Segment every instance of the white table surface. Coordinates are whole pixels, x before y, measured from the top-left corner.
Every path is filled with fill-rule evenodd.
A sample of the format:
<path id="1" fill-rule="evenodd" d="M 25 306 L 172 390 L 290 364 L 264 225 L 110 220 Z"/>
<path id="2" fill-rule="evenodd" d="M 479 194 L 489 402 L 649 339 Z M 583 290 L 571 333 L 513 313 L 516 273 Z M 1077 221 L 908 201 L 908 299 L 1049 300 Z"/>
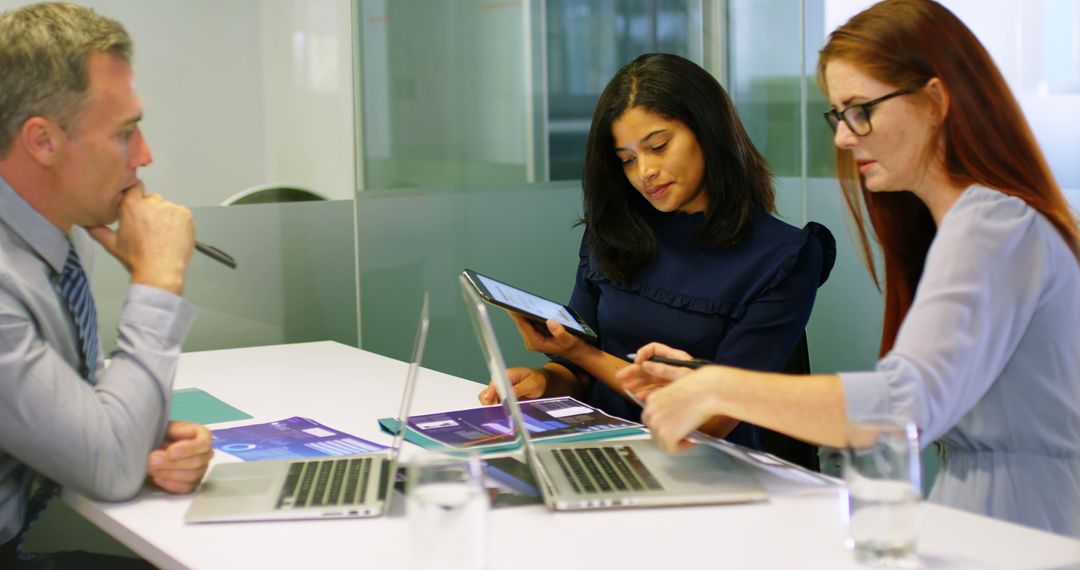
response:
<path id="1" fill-rule="evenodd" d="M 770 491 L 769 502 L 745 505 L 551 513 L 541 506 L 496 509 L 489 513 L 491 569 L 650 568 L 859 568 L 844 545 L 846 505 L 839 490 L 800 490 L 773 480 L 763 480 Z M 343 564 L 347 567 L 407 568 L 411 545 L 399 495 L 388 518 L 190 525 L 181 522 L 191 496 L 173 496 L 147 488 L 135 499 L 122 503 L 99 503 L 66 491 L 63 499 L 78 512 L 154 564 L 164 568 L 305 568 L 320 564 Z M 391 439 L 377 428 L 376 418 L 397 415 L 407 364 L 330 341 L 183 354 L 175 387 L 198 387 L 254 416 L 251 420 L 210 426 L 216 428 L 302 416 L 372 441 L 389 444 Z M 1080 541 L 925 503 L 921 507 L 920 562 L 924 568 L 1080 568 Z M 475 406 L 479 384 L 426 369 L 421 374 L 412 414 Z M 405 457 L 420 452 L 414 445 L 406 444 Z M 215 461 L 233 460 L 219 453 Z"/>

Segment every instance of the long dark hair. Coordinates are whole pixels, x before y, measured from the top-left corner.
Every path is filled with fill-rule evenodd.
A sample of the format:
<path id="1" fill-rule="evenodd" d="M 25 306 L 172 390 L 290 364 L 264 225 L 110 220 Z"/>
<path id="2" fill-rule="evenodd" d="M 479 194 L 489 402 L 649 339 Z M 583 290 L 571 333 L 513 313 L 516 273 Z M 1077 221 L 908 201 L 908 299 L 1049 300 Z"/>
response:
<path id="1" fill-rule="evenodd" d="M 755 212 L 775 212 L 773 180 L 765 161 L 746 133 L 725 90 L 708 72 L 685 58 L 668 54 L 644 54 L 620 69 L 603 91 L 595 110 L 589 135 L 582 181 L 584 193 L 584 219 L 588 248 L 606 277 L 616 283 L 628 282 L 656 253 L 656 237 L 647 217 L 654 209 L 631 185 L 615 152 L 612 123 L 631 108 L 638 108 L 680 121 L 689 127 L 698 140 L 704 159 L 704 186 L 708 202 L 704 223 L 696 237 L 706 246 L 721 246 L 738 242 L 748 229 Z"/>
<path id="2" fill-rule="evenodd" d="M 956 185 L 980 184 L 1019 198 L 1048 219 L 1076 256 L 1080 257 L 1080 236 L 1076 223 L 1021 110 L 995 63 L 973 33 L 951 12 L 932 0 L 885 0 L 860 13 L 832 33 L 818 60 L 818 82 L 827 94 L 825 71 L 829 61 L 846 61 L 880 82 L 916 92 L 934 77 L 941 79 L 952 98 L 942 129 L 945 171 Z M 865 260 L 875 281 L 880 283 L 872 258 L 866 227 L 867 216 L 884 254 L 885 309 L 881 354 L 888 352 L 911 305 L 936 228 L 928 209 L 913 193 L 872 193 L 867 191 L 849 150 L 837 149 L 837 170 L 848 207 L 855 220 Z"/>

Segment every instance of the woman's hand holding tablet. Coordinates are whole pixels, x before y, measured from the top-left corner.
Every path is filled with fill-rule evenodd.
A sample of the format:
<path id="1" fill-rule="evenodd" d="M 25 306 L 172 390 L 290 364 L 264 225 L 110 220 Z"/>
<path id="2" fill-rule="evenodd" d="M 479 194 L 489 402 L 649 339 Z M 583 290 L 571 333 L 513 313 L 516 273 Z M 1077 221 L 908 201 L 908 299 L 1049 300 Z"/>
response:
<path id="1" fill-rule="evenodd" d="M 597 342 L 598 337 L 588 324 L 570 307 L 522 290 L 485 275 L 466 269 L 463 274 L 468 282 L 487 303 L 515 312 L 528 319 L 544 323 L 548 320 L 554 320 L 562 325 L 566 331 L 593 343 Z"/>

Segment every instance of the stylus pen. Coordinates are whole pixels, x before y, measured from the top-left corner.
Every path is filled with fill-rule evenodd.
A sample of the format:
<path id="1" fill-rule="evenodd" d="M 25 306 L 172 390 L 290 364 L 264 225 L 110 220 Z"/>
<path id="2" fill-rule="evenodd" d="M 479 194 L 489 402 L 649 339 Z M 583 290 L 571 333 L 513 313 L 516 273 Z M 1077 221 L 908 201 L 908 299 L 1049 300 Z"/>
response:
<path id="1" fill-rule="evenodd" d="M 237 263 L 233 257 L 221 250 L 211 245 L 200 242 L 196 240 L 194 245 L 196 250 L 216 261 L 232 269 L 236 269 Z"/>
<path id="2" fill-rule="evenodd" d="M 689 360 L 675 359 L 659 356 L 654 356 L 648 359 L 649 361 L 676 366 L 690 368 L 694 369 L 715 363 L 702 359 L 691 359 Z M 626 358 L 632 361 L 636 360 L 636 353 L 631 353 L 626 355 Z"/>

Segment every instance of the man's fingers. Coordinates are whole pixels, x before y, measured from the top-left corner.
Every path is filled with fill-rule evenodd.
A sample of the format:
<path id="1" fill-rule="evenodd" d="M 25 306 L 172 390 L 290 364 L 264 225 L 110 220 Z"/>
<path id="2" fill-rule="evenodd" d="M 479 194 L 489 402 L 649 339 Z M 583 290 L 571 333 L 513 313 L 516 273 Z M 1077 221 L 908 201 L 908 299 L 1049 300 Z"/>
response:
<path id="1" fill-rule="evenodd" d="M 213 452 L 212 446 L 207 442 L 196 440 L 184 440 L 170 445 L 164 450 L 167 460 L 171 461 L 175 461 L 191 457 L 195 457 L 205 455 Z"/>
<path id="2" fill-rule="evenodd" d="M 185 494 L 193 492 L 201 481 L 201 476 L 199 480 L 191 481 L 179 481 L 163 478 L 152 478 L 153 483 L 165 491 L 174 494 Z"/>
<path id="3" fill-rule="evenodd" d="M 98 226 L 96 227 L 88 228 L 88 232 L 93 239 L 99 243 L 111 254 L 115 255 L 117 236 L 115 231 L 106 226 Z"/>
<path id="4" fill-rule="evenodd" d="M 206 469 L 212 456 L 210 453 L 191 456 L 174 460 L 161 464 L 153 464 L 148 472 L 151 476 L 158 477 L 167 473 L 185 471 L 200 471 Z"/>
<path id="5" fill-rule="evenodd" d="M 211 448 L 185 446 L 177 449 L 157 450 L 151 453 L 148 459 L 148 469 L 152 471 L 177 468 L 189 468 L 209 461 L 215 451 Z"/>
<path id="6" fill-rule="evenodd" d="M 124 199 L 142 199 L 146 194 L 145 184 L 140 180 L 136 180 L 135 183 L 124 190 Z"/>
<path id="7" fill-rule="evenodd" d="M 148 471 L 152 471 L 165 463 L 168 459 L 164 451 L 162 450 L 155 450 L 150 453 L 147 460 Z"/>
<path id="8" fill-rule="evenodd" d="M 168 424 L 167 431 L 167 438 L 173 440 L 180 440 L 193 439 L 199 436 L 205 428 L 201 425 L 188 422 L 178 421 L 172 421 Z"/>
<path id="9" fill-rule="evenodd" d="M 168 443 L 160 449 L 151 452 L 149 459 L 150 465 L 164 465 L 168 463 L 187 458 L 201 456 L 213 453 L 212 443 L 208 440 L 194 439 L 186 439 Z"/>

